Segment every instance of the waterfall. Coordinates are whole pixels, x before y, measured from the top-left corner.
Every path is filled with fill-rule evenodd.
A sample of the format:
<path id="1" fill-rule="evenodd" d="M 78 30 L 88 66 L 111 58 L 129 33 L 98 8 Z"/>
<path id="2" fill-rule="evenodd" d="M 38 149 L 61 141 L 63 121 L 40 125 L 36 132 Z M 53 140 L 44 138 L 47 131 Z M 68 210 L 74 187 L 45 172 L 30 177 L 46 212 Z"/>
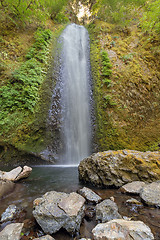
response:
<path id="1" fill-rule="evenodd" d="M 61 156 L 62 161 L 60 162 L 63 164 L 78 164 L 84 158 L 90 154 L 91 130 L 90 107 L 90 73 L 89 50 L 89 38 L 87 30 L 82 26 L 74 24 L 69 24 L 66 28 L 61 35 L 60 39 L 62 46 L 62 50 L 60 58 L 61 65 L 60 72 L 59 80 L 61 83 L 60 97 L 61 113 L 61 139 L 63 143 L 63 153 Z"/>

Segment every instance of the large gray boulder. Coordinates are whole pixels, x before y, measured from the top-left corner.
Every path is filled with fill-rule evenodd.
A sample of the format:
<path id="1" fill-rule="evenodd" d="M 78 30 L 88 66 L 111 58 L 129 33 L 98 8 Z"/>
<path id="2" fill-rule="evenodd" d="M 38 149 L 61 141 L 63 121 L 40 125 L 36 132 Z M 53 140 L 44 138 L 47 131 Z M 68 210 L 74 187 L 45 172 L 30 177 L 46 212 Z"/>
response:
<path id="1" fill-rule="evenodd" d="M 4 197 L 4 196 L 13 191 L 15 187 L 15 183 L 14 183 L 10 181 L 6 181 L 0 180 L 0 198 Z"/>
<path id="2" fill-rule="evenodd" d="M 107 222 L 114 219 L 120 219 L 122 218 L 120 214 L 118 212 L 118 208 L 117 204 L 109 199 L 107 199 L 102 202 L 96 205 L 96 220 L 98 220 L 102 222 L 102 223 Z"/>
<path id="3" fill-rule="evenodd" d="M 94 240 L 152 240 L 155 238 L 154 237 L 149 227 L 146 225 L 141 221 L 128 221 L 121 219 L 117 219 L 106 223 L 102 223 L 97 225 L 92 231 Z"/>
<path id="4" fill-rule="evenodd" d="M 20 240 L 21 236 L 21 233 L 24 223 L 12 223 L 8 225 L 0 232 L 0 239 L 3 240 Z"/>
<path id="5" fill-rule="evenodd" d="M 64 193 L 60 192 L 53 191 L 49 192 L 48 192 L 42 196 L 42 198 L 35 199 L 34 203 L 34 207 L 33 214 L 36 219 L 36 220 L 41 227 L 45 233 L 47 233 L 51 234 L 56 232 L 63 227 L 65 229 L 70 233 L 74 233 L 79 231 L 81 222 L 84 215 L 84 213 L 85 205 L 84 207 L 85 200 L 82 196 L 74 192 L 69 194 Z"/>
<path id="6" fill-rule="evenodd" d="M 145 185 L 141 190 L 140 195 L 140 196 L 146 204 L 150 205 L 154 205 L 155 206 L 160 207 L 160 181 L 156 181 L 158 182 L 154 182 L 150 184 Z"/>
<path id="7" fill-rule="evenodd" d="M 19 166 L 19 167 L 16 168 L 8 172 L 2 171 L 0 171 L 0 180 L 6 180 L 15 182 L 21 179 L 27 178 L 30 174 L 32 172 L 32 168 L 27 166 L 24 166 L 23 168 Z"/>
<path id="8" fill-rule="evenodd" d="M 160 179 L 160 152 L 142 152 L 131 150 L 119 150 L 117 151 L 110 151 L 95 153 L 81 161 L 78 168 L 79 172 L 79 178 L 85 182 L 89 182 L 95 185 L 102 186 L 113 186 L 120 187 L 125 184 L 133 181 L 137 181 L 152 182 Z"/>
<path id="9" fill-rule="evenodd" d="M 79 190 L 79 192 L 83 197 L 87 199 L 88 202 L 95 203 L 97 204 L 98 203 L 103 200 L 102 199 L 100 196 L 90 189 L 86 187 L 83 187 L 83 188 Z"/>

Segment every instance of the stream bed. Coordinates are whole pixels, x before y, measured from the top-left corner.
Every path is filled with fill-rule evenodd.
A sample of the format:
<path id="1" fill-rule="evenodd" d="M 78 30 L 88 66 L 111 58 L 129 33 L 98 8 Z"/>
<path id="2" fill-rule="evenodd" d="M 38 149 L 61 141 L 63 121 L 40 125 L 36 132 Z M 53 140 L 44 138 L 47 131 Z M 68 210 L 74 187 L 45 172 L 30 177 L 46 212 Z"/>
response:
<path id="1" fill-rule="evenodd" d="M 80 183 L 78 177 L 78 167 L 68 167 L 60 166 L 46 165 L 44 166 L 32 166 L 33 170 L 29 178 L 24 180 L 17 183 L 16 184 L 15 190 L 4 198 L 0 200 L 0 216 L 10 204 L 14 204 L 18 207 L 22 208 L 25 212 L 25 217 L 28 221 L 33 220 L 32 213 L 32 205 L 34 199 L 40 197 L 45 193 L 49 191 L 55 191 L 64 192 L 68 193 L 77 191 L 84 186 L 88 187 L 92 189 L 104 199 L 109 198 L 113 196 L 115 201 L 118 206 L 119 212 L 122 216 L 126 216 L 134 220 L 140 220 L 150 227 L 153 234 L 154 234 L 155 240 L 160 240 L 160 209 L 144 205 L 140 207 L 135 205 L 129 206 L 125 204 L 126 200 L 133 197 L 140 201 L 140 197 L 126 194 L 122 194 L 118 189 L 103 189 L 94 187 L 91 185 Z M 52 236 L 57 240 L 64 240 L 78 239 L 82 237 L 92 238 L 91 231 L 97 223 L 94 216 L 93 219 L 84 218 L 81 227 L 80 231 L 80 235 L 75 238 L 69 235 L 65 230 L 61 230 Z M 32 239 L 31 236 L 39 236 L 43 234 L 41 230 L 37 224 L 34 228 L 31 227 L 32 231 L 24 234 L 21 239 Z M 0 225 L 0 230 L 2 230 L 9 222 Z"/>

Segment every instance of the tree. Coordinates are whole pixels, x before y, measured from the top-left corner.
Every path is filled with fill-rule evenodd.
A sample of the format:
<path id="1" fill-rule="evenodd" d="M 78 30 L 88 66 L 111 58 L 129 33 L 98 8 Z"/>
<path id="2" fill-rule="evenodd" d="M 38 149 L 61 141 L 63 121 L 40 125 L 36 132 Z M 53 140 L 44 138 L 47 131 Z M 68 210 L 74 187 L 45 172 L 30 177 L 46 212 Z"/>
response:
<path id="1" fill-rule="evenodd" d="M 149 32 L 156 33 L 160 34 L 160 0 L 154 0 L 156 1 L 147 2 L 145 9 L 145 11 L 141 19 L 141 25 L 144 30 Z"/>

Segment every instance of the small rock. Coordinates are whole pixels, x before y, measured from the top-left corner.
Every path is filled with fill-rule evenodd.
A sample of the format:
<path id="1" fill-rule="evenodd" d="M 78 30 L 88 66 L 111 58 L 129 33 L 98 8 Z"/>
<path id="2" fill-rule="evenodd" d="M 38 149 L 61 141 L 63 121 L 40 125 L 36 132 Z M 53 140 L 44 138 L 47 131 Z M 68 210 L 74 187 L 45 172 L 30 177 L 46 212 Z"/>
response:
<path id="1" fill-rule="evenodd" d="M 54 238 L 49 235 L 46 235 L 39 238 L 34 238 L 34 240 L 56 240 Z"/>
<path id="2" fill-rule="evenodd" d="M 13 191 L 15 186 L 15 184 L 13 182 L 9 181 L 5 180 L 7 181 L 0 180 L 0 198 L 4 197 L 5 195 Z"/>
<path id="3" fill-rule="evenodd" d="M 12 223 L 8 225 L 0 232 L 0 239 L 3 240 L 18 240 L 22 237 L 20 235 L 23 227 L 23 223 Z"/>
<path id="4" fill-rule="evenodd" d="M 33 168 L 26 166 L 25 167 L 24 165 L 23 170 L 16 178 L 15 181 L 17 181 L 21 179 L 23 179 L 29 177 L 30 173 L 31 175 L 32 169 Z"/>
<path id="5" fill-rule="evenodd" d="M 150 184 L 146 185 L 141 189 L 140 196 L 146 204 L 151 205 L 153 205 L 157 207 L 160 207 L 160 181 L 156 181 L 158 182 L 154 182 Z"/>
<path id="6" fill-rule="evenodd" d="M 118 208 L 115 202 L 111 201 L 110 199 L 107 199 L 102 202 L 96 205 L 96 220 L 100 220 L 101 222 L 105 222 L 109 221 L 113 219 L 120 219 L 122 218 L 120 214 L 118 212 Z"/>
<path id="7" fill-rule="evenodd" d="M 110 222 L 98 224 L 92 231 L 94 239 L 95 240 L 112 240 L 110 239 L 119 240 L 154 240 L 154 237 L 149 227 L 146 225 L 141 221 L 128 221 L 121 219 L 117 219 L 110 221 Z"/>
<path id="8" fill-rule="evenodd" d="M 14 205 L 9 205 L 7 209 L 6 208 L 5 212 L 2 213 L 1 218 L 1 222 L 3 222 L 8 221 L 13 219 L 16 214 L 17 210 L 17 207 Z"/>
<path id="9" fill-rule="evenodd" d="M 131 198 L 132 199 L 128 199 L 126 202 L 127 205 L 132 205 L 143 206 L 143 204 L 139 201 L 137 199 Z"/>
<path id="10" fill-rule="evenodd" d="M 80 238 L 82 239 L 78 239 L 81 240 L 92 240 L 89 238 Z"/>
<path id="11" fill-rule="evenodd" d="M 90 189 L 86 187 L 83 187 L 83 188 L 79 190 L 79 194 L 80 194 L 87 199 L 88 202 L 96 203 L 96 204 L 100 202 L 101 200 L 102 202 L 102 198 L 100 196 Z"/>
<path id="12" fill-rule="evenodd" d="M 139 194 L 141 189 L 146 185 L 144 182 L 140 181 L 133 181 L 133 182 L 123 185 L 120 189 L 121 192 L 124 193 Z"/>

